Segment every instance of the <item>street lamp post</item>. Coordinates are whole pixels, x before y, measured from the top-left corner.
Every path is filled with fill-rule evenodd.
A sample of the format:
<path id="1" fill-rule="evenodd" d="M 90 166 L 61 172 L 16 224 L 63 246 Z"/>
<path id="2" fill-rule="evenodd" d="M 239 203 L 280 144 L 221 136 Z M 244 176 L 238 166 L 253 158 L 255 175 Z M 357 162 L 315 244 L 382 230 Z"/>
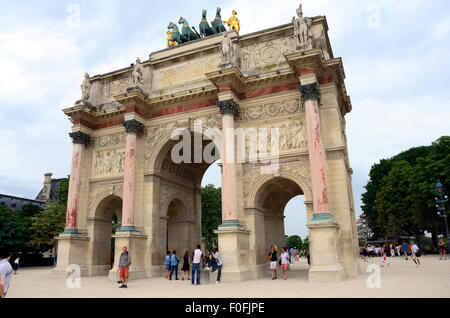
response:
<path id="1" fill-rule="evenodd" d="M 436 207 L 438 208 L 439 212 L 437 212 L 438 216 L 444 218 L 445 225 L 446 229 L 447 239 L 447 247 L 449 250 L 450 244 L 450 236 L 448 227 L 446 211 L 445 206 L 445 204 L 448 200 L 448 196 L 445 195 L 444 190 L 445 192 L 444 187 L 440 181 L 438 179 L 438 181 L 435 187 L 437 195 L 440 196 L 435 198 L 437 204 Z"/>

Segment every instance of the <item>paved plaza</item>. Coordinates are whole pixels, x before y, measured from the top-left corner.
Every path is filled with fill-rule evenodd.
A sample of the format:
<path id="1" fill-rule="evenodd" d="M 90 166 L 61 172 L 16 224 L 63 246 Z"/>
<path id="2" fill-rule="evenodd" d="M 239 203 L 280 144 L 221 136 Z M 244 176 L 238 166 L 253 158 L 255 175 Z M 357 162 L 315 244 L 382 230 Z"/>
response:
<path id="1" fill-rule="evenodd" d="M 152 298 L 191 298 L 195 297 L 212 298 L 257 298 L 264 297 L 273 298 L 346 297 L 439 297 L 450 297 L 450 260 L 439 260 L 439 256 L 426 256 L 421 258 L 423 264 L 422 268 L 417 268 L 411 259 L 407 261 L 400 257 L 389 258 L 390 266 L 381 268 L 381 288 L 368 288 L 366 284 L 367 279 L 371 273 L 366 273 L 367 266 L 371 264 L 379 264 L 379 258 L 361 263 L 361 272 L 356 278 L 347 278 L 344 282 L 330 283 L 310 283 L 307 279 L 307 272 L 308 266 L 305 259 L 295 263 L 288 275 L 288 280 L 282 280 L 280 268 L 278 271 L 278 279 L 273 282 L 270 278 L 235 283 L 209 284 L 194 286 L 185 281 L 169 281 L 163 278 L 143 279 L 130 281 L 128 289 L 119 289 L 118 284 L 108 281 L 107 277 L 101 276 L 81 278 L 81 289 L 68 289 L 65 280 L 50 277 L 50 268 L 29 268 L 20 269 L 18 275 L 13 276 L 8 298 L 22 297 L 27 298 L 41 297 L 50 298 L 72 297 L 103 298 L 121 297 Z"/>

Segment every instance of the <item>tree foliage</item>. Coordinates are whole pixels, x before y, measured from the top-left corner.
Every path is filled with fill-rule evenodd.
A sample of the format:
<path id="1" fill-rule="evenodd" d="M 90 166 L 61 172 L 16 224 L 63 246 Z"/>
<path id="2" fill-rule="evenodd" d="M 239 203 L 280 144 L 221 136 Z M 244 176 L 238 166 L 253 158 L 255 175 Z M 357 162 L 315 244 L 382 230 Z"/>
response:
<path id="1" fill-rule="evenodd" d="M 222 209 L 221 192 L 221 188 L 216 188 L 212 185 L 208 185 L 202 188 L 201 198 L 202 226 L 202 237 L 205 238 L 207 248 L 210 249 L 217 246 L 218 242 L 217 236 L 214 232 L 222 222 Z"/>
<path id="2" fill-rule="evenodd" d="M 0 240 L 1 244 L 7 246 L 10 252 L 13 253 L 28 252 L 32 250 L 27 244 L 31 238 L 31 234 L 30 229 L 33 215 L 39 213 L 40 207 L 33 205 L 24 205 L 22 209 L 14 211 L 5 206 L 0 206 Z"/>
<path id="3" fill-rule="evenodd" d="M 412 235 L 418 236 L 425 231 L 433 233 L 433 238 L 445 231 L 442 220 L 437 216 L 434 198 L 436 194 L 434 188 L 438 178 L 447 189 L 450 182 L 450 136 L 443 136 L 429 146 L 415 147 L 401 153 L 391 158 L 382 160 L 378 163 L 373 165 L 369 174 L 370 179 L 365 187 L 366 191 L 362 196 L 364 217 L 375 237 L 398 238 L 399 236 Z"/>
<path id="4" fill-rule="evenodd" d="M 46 251 L 53 247 L 55 242 L 54 238 L 64 231 L 65 225 L 66 211 L 68 191 L 69 179 L 65 179 L 61 181 L 56 196 L 56 201 L 49 202 L 47 208 L 40 212 L 35 216 L 33 218 L 31 227 L 32 237 L 28 244 L 30 246 L 39 251 Z"/>
<path id="5" fill-rule="evenodd" d="M 297 235 L 290 235 L 286 240 L 286 246 L 289 247 L 298 248 L 300 249 L 303 245 L 303 243 L 301 237 Z"/>

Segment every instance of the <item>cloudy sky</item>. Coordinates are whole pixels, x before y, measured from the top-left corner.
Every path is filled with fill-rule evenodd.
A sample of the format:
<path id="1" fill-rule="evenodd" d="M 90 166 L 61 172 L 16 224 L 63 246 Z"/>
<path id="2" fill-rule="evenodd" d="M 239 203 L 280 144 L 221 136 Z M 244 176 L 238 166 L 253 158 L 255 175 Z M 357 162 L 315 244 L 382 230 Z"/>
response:
<path id="1" fill-rule="evenodd" d="M 236 10 L 241 21 L 241 35 L 290 22 L 298 5 L 298 0 L 190 1 L 187 7 L 185 1 L 172 0 L 169 6 L 158 1 L 64 1 L 58 0 L 14 1 L 0 0 L 2 10 L 0 26 L 0 193 L 34 198 L 41 188 L 44 172 L 53 172 L 55 177 L 64 177 L 69 174 L 72 146 L 68 134 L 71 125 L 60 109 L 71 106 L 80 96 L 80 86 L 85 70 L 92 76 L 130 65 L 138 57 L 145 61 L 151 52 L 165 47 L 167 25 L 182 16 L 195 25 L 200 21 L 202 9 L 207 9 L 211 20 L 217 6 L 222 6 L 223 17 L 228 17 L 232 9 Z M 441 136 L 450 134 L 449 60 L 450 52 L 450 3 L 445 0 L 375 0 L 371 1 L 349 0 L 303 0 L 304 16 L 326 15 L 330 29 L 329 35 L 334 55 L 343 58 L 347 79 L 347 90 L 352 99 L 353 111 L 347 115 L 347 132 L 351 165 L 354 170 L 353 182 L 357 213 L 361 213 L 360 198 L 372 164 L 414 146 L 427 145 Z M 302 197 L 291 200 L 286 209 L 286 228 L 288 234 L 306 234 L 306 220 Z M 211 167 L 203 182 L 219 185 L 220 179 L 218 168 Z"/>

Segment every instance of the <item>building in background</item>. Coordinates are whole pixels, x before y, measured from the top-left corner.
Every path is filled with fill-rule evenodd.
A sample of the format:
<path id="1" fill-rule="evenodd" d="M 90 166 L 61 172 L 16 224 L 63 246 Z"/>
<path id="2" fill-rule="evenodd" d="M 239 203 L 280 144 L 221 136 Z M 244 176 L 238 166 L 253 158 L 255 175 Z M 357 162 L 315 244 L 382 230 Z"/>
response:
<path id="1" fill-rule="evenodd" d="M 46 203 L 49 201 L 56 201 L 57 190 L 60 184 L 63 179 L 51 179 L 52 173 L 46 173 L 45 175 L 43 187 L 38 194 L 35 199 L 31 199 L 27 198 L 13 196 L 4 194 L 0 194 L 0 204 L 7 207 L 12 210 L 19 210 L 25 205 L 31 204 L 36 205 L 44 209 L 47 205 Z"/>

